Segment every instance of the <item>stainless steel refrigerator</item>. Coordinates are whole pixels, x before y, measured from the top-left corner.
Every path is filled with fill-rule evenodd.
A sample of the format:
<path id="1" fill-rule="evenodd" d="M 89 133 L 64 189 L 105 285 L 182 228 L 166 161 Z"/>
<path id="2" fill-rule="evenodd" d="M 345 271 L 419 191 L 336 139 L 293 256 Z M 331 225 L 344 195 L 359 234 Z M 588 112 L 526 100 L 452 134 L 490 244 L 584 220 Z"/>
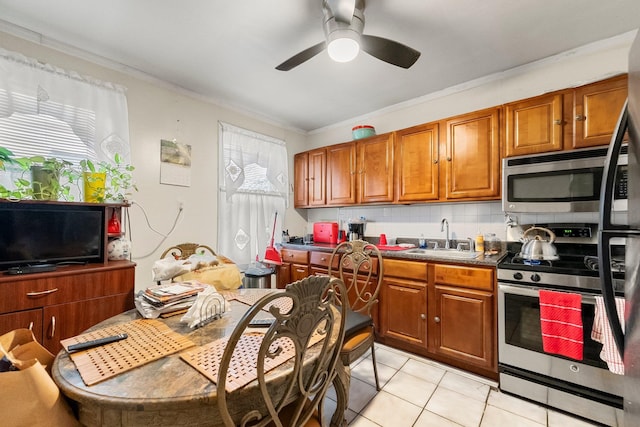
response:
<path id="1" fill-rule="evenodd" d="M 630 49 L 629 66 L 629 82 L 628 101 L 620 117 L 617 131 L 609 148 L 607 163 L 605 167 L 601 192 L 600 223 L 598 239 L 598 251 L 602 289 L 607 314 L 617 346 L 623 356 L 625 381 L 624 396 L 624 422 L 627 427 L 640 426 L 640 258 L 640 66 L 640 31 Z M 611 280 L 611 259 L 610 246 L 612 241 L 621 238 L 625 239 L 625 299 L 624 332 L 618 319 Z M 628 225 L 613 223 L 611 209 L 613 200 L 616 196 L 614 186 L 616 173 L 620 173 L 616 163 L 623 148 L 626 132 L 628 132 L 628 160 L 627 175 Z"/>

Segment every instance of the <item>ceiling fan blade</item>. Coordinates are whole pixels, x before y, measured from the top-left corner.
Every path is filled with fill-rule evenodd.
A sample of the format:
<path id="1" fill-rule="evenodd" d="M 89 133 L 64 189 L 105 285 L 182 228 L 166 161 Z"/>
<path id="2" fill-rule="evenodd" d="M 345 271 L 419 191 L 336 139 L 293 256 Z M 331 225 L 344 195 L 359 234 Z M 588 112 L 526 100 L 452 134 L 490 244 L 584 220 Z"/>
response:
<path id="1" fill-rule="evenodd" d="M 385 38 L 368 35 L 361 35 L 361 48 L 367 53 L 385 62 L 407 69 L 411 67 L 417 60 L 420 56 L 420 52 L 403 44 Z"/>
<path id="2" fill-rule="evenodd" d="M 333 14 L 337 22 L 342 22 L 348 24 L 350 23 L 353 17 L 356 4 L 356 0 L 325 0 L 325 3 Z"/>
<path id="3" fill-rule="evenodd" d="M 326 45 L 324 41 L 300 52 L 282 63 L 276 67 L 277 70 L 284 71 L 288 71 L 297 66 L 305 62 L 318 54 L 324 50 Z"/>

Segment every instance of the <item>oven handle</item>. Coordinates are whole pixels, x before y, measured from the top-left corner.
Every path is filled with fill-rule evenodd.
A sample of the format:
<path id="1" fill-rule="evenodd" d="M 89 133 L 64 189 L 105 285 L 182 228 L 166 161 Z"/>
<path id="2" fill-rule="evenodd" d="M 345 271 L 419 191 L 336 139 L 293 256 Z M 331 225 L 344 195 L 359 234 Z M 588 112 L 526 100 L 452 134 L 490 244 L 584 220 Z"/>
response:
<path id="1" fill-rule="evenodd" d="M 539 290 L 549 288 L 541 288 L 530 286 L 523 287 L 523 286 L 512 285 L 498 282 L 499 293 L 500 292 L 518 295 L 539 298 Z M 567 293 L 575 293 L 581 295 L 582 301 L 583 304 L 594 305 L 596 304 L 594 295 L 578 292 L 571 292 L 567 291 Z"/>

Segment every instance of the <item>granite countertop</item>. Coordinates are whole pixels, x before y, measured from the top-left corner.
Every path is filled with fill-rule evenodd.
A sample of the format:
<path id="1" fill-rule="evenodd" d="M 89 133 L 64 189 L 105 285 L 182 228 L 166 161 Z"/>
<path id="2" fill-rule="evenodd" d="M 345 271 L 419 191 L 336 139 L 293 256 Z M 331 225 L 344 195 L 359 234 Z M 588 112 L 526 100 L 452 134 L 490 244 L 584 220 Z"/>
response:
<path id="1" fill-rule="evenodd" d="M 503 243 L 503 250 L 497 254 L 489 256 L 481 255 L 473 259 L 469 259 L 448 257 L 445 255 L 441 256 L 426 254 L 409 253 L 410 250 L 416 248 L 411 248 L 404 250 L 381 250 L 382 256 L 386 258 L 403 259 L 422 261 L 442 262 L 460 264 L 486 266 L 491 266 L 495 267 L 500 259 L 506 254 L 506 249 Z M 281 243 L 282 248 L 312 251 L 332 252 L 337 245 L 333 244 L 319 243 L 306 244 L 288 243 Z"/>

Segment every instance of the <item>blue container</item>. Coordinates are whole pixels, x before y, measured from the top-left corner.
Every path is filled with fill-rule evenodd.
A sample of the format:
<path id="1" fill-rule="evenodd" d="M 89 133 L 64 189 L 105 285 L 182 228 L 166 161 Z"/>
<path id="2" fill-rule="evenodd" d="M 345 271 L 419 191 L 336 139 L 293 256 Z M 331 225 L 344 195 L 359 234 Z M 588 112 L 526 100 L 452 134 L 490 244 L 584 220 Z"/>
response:
<path id="1" fill-rule="evenodd" d="M 367 125 L 360 125 L 352 128 L 352 136 L 354 140 L 365 138 L 376 135 L 375 129 L 373 126 Z"/>

